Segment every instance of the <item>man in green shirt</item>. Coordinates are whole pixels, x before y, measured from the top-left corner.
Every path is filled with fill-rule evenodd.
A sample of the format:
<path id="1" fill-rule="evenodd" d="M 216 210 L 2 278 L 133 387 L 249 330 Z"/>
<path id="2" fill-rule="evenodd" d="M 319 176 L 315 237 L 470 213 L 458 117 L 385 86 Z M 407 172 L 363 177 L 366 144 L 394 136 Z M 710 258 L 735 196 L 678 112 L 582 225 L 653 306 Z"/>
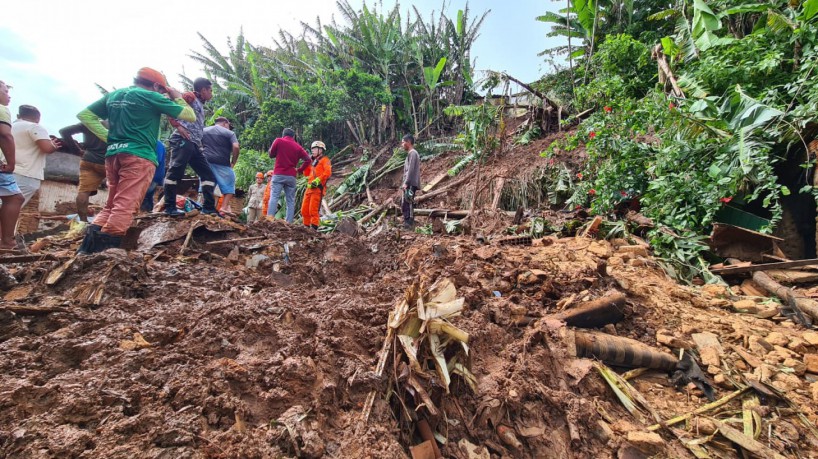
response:
<path id="1" fill-rule="evenodd" d="M 79 249 L 79 253 L 93 253 L 120 246 L 122 238 L 125 234 L 153 177 L 157 163 L 155 148 L 162 114 L 186 121 L 196 121 L 196 115 L 177 90 L 169 87 L 163 74 L 150 68 L 141 68 L 134 80 L 134 86 L 117 90 L 107 94 L 77 115 L 80 121 L 93 133 L 108 144 L 105 160 L 109 190 L 108 199 L 103 209 L 96 217 Z M 108 119 L 110 130 L 106 129 L 100 122 L 104 119 Z"/>

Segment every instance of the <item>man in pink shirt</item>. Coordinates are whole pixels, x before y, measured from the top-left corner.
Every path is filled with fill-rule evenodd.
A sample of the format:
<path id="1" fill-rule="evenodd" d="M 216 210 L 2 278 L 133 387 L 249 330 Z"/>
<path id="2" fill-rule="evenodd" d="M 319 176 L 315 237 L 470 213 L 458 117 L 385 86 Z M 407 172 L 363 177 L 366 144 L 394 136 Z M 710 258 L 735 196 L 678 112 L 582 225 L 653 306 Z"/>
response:
<path id="1" fill-rule="evenodd" d="M 286 220 L 289 224 L 293 222 L 295 207 L 296 181 L 297 173 L 302 173 L 311 162 L 311 158 L 300 144 L 294 139 L 295 133 L 292 128 L 285 128 L 282 133 L 282 137 L 275 139 L 268 152 L 270 157 L 275 159 L 270 196 L 267 215 L 276 216 L 280 194 L 283 187 L 286 203 Z M 301 165 L 296 171 L 299 160 L 303 161 Z"/>

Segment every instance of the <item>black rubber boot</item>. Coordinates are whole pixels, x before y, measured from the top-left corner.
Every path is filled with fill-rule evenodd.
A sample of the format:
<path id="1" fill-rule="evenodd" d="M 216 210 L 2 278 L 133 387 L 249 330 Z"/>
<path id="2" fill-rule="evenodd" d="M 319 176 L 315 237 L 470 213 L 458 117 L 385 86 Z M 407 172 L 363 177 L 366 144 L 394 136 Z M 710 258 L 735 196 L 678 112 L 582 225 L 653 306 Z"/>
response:
<path id="1" fill-rule="evenodd" d="M 101 228 L 99 225 L 90 224 L 87 228 L 82 242 L 78 248 L 77 253 L 80 254 L 86 254 L 93 253 L 93 249 L 96 238 L 96 234 L 100 232 Z"/>
<path id="2" fill-rule="evenodd" d="M 177 185 L 164 182 L 164 199 L 165 207 L 164 211 L 166 215 L 174 217 L 181 217 L 185 215 L 185 213 L 178 210 L 176 206 L 176 195 Z"/>
<path id="3" fill-rule="evenodd" d="M 107 233 L 97 232 L 94 237 L 95 238 L 92 249 L 90 253 L 98 253 L 108 249 L 115 248 L 120 248 L 122 240 L 122 236 L 118 236 L 106 234 Z"/>
<path id="4" fill-rule="evenodd" d="M 214 187 L 209 185 L 205 186 L 202 186 L 203 201 L 202 202 L 202 213 L 211 215 L 218 214 L 218 212 L 215 207 L 216 203 L 214 193 Z"/>
<path id="5" fill-rule="evenodd" d="M 165 212 L 164 210 L 165 215 L 172 217 L 183 217 L 186 215 L 185 212 L 183 212 L 177 209 L 175 205 L 171 206 L 173 207 L 166 207 Z"/>
<path id="6" fill-rule="evenodd" d="M 310 229 L 311 228 L 315 230 L 318 231 L 319 227 L 319 225 L 310 225 Z"/>

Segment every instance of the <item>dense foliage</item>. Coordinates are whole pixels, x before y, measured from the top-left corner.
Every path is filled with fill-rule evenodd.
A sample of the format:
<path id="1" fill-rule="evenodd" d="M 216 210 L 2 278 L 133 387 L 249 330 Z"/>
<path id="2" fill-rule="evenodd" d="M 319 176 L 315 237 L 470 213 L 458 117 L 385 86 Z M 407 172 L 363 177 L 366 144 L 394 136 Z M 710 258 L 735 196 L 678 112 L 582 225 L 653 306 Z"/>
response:
<path id="1" fill-rule="evenodd" d="M 202 35 L 203 51 L 193 51 L 192 57 L 202 65 L 206 74 L 215 82 L 214 99 L 209 105 L 213 116 L 226 116 L 232 121 L 243 147 L 263 151 L 284 127 L 293 127 L 304 144 L 314 139 L 322 139 L 332 151 L 353 142 L 359 144 L 378 144 L 411 133 L 431 137 L 450 127 L 453 119 L 444 115 L 444 108 L 469 103 L 474 98 L 471 47 L 488 12 L 473 18 L 467 5 L 450 18 L 445 10 L 438 15 L 422 15 L 415 7 L 403 18 L 399 4 L 383 12 L 381 6 L 354 8 L 348 0 L 339 0 L 336 5 L 343 21 L 328 23 L 302 24 L 303 31 L 298 37 L 281 30 L 273 46 L 257 46 L 246 41 L 241 32 L 235 40 L 228 40 L 228 52 L 224 54 Z M 255 166 L 256 156 L 239 159 L 243 167 Z M 246 185 L 243 174 L 238 185 Z"/>
<path id="2" fill-rule="evenodd" d="M 815 69 L 818 1 L 794 2 L 775 1 L 762 3 L 744 0 L 654 2 L 573 1 L 569 8 L 537 18 L 555 24 L 551 34 L 572 37 L 571 45 L 548 50 L 551 55 L 570 54 L 567 67 L 542 79 L 538 86 L 555 94 L 560 94 L 575 111 L 595 110 L 573 138 L 553 147 L 566 150 L 583 141 L 589 160 L 569 204 L 590 204 L 596 213 L 607 213 L 637 199 L 644 213 L 660 226 L 652 234 L 652 243 L 680 275 L 706 274 L 702 236 L 725 207 L 745 208 L 770 220 L 763 230 L 771 231 L 782 216 L 782 198 L 792 192 L 815 193 L 803 170 L 813 161 L 804 151 L 816 132 L 812 121 L 818 102 L 818 86 L 810 81 Z M 657 67 L 657 60 L 666 59 L 671 75 Z M 678 81 L 676 89 L 670 76 Z"/>

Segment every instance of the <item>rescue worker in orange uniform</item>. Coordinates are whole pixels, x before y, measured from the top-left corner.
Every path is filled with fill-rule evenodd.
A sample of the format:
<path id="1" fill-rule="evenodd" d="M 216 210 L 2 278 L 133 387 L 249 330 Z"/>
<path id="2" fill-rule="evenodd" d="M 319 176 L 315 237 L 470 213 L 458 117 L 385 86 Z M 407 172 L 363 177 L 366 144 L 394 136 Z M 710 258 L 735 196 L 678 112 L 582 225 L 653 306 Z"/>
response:
<path id="1" fill-rule="evenodd" d="M 326 149 L 324 142 L 319 141 L 314 141 L 311 146 L 311 154 L 312 161 L 310 165 L 304 170 L 304 174 L 307 178 L 307 188 L 305 191 L 301 209 L 303 224 L 317 230 L 320 223 L 320 208 L 322 199 L 326 191 L 326 183 L 331 175 L 331 163 L 329 158 L 323 155 Z"/>
<path id="2" fill-rule="evenodd" d="M 269 204 L 269 201 L 271 193 L 271 188 L 273 172 L 274 171 L 270 170 L 266 172 L 265 176 L 267 180 L 267 184 L 264 193 L 262 211 L 262 216 L 266 216 Z"/>

